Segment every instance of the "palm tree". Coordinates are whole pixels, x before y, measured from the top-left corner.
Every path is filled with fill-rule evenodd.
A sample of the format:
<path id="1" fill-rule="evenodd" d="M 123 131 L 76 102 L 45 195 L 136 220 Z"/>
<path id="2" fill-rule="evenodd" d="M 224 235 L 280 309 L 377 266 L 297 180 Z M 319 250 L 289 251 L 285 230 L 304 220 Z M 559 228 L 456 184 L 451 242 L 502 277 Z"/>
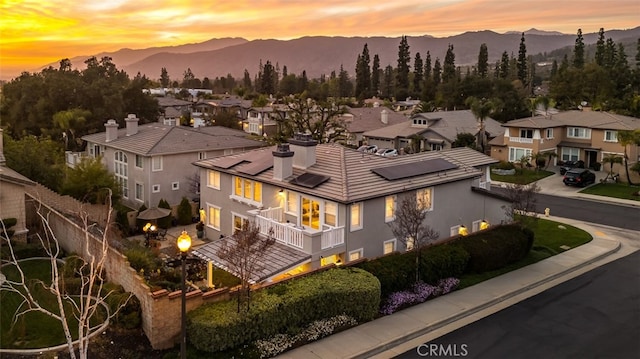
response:
<path id="1" fill-rule="evenodd" d="M 640 145 L 640 128 L 633 131 L 629 130 L 624 130 L 618 131 L 617 136 L 618 142 L 623 146 L 624 150 L 624 156 L 623 158 L 626 176 L 629 185 L 633 185 L 630 176 L 628 162 L 627 146 L 633 144 Z"/>
<path id="2" fill-rule="evenodd" d="M 609 175 L 606 177 L 613 177 L 613 166 L 615 163 L 622 164 L 623 162 L 623 158 L 615 154 L 608 154 L 603 157 L 603 164 L 610 164 L 610 168 Z"/>
<path id="3" fill-rule="evenodd" d="M 477 143 L 481 152 L 485 153 L 487 141 L 486 140 L 485 124 L 484 122 L 486 118 L 490 115 L 494 108 L 494 106 L 491 101 L 484 98 L 482 99 L 478 99 L 472 96 L 467 99 L 465 103 L 469 106 L 471 111 L 479 122 L 479 130 L 477 136 L 478 138 Z"/>
<path id="4" fill-rule="evenodd" d="M 545 167 L 546 166 L 547 158 L 547 154 L 542 152 L 538 152 L 531 155 L 531 158 L 534 162 L 536 171 L 539 171 L 541 167 Z"/>

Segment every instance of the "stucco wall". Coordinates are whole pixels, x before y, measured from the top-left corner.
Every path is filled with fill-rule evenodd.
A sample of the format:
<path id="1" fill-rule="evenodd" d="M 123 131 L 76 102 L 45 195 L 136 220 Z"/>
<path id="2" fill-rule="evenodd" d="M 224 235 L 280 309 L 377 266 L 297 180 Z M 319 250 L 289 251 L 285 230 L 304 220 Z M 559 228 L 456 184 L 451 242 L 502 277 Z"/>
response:
<path id="1" fill-rule="evenodd" d="M 4 181 L 0 181 L 0 219 L 16 218 L 17 222 L 16 225 L 10 228 L 15 231 L 13 238 L 14 240 L 25 241 L 28 230 L 26 229 L 25 214 L 25 197 L 24 186 Z"/>

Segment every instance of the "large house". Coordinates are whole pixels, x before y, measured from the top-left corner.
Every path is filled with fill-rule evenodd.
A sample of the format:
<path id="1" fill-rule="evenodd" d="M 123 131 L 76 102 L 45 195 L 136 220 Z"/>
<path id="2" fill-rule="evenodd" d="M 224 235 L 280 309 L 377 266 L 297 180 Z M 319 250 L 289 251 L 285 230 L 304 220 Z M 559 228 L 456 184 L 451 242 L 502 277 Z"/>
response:
<path id="1" fill-rule="evenodd" d="M 406 115 L 393 111 L 387 107 L 375 105 L 372 107 L 348 108 L 341 116 L 345 123 L 347 131 L 347 138 L 346 143 L 350 145 L 359 146 L 365 144 L 365 139 L 363 135 L 365 132 L 390 127 L 402 123 L 406 123 L 408 119 Z"/>
<path id="2" fill-rule="evenodd" d="M 25 186 L 32 186 L 36 184 L 26 177 L 6 166 L 6 162 L 3 152 L 3 130 L 0 128 L 0 219 L 5 220 L 11 218 L 16 218 L 16 224 L 9 229 L 14 231 L 13 239 L 25 241 L 28 233 L 26 225 Z M 2 233 L 3 228 L 0 226 L 0 233 Z"/>
<path id="3" fill-rule="evenodd" d="M 415 146 L 417 151 L 449 149 L 459 133 L 470 133 L 477 137 L 480 127 L 477 119 L 470 110 L 459 110 L 457 111 L 446 111 L 419 113 L 412 116 L 409 120 L 393 125 L 364 132 L 363 136 L 369 145 L 376 145 L 380 148 L 393 148 L 399 151 L 409 149 Z M 484 121 L 486 136 L 490 139 L 503 132 L 500 123 L 487 117 Z"/>
<path id="4" fill-rule="evenodd" d="M 173 206 L 179 204 L 183 197 L 190 199 L 198 198 L 199 185 L 198 172 L 192 167 L 192 162 L 208 158 L 242 152 L 263 146 L 262 142 L 247 139 L 244 132 L 219 126 L 191 127 L 166 125 L 158 123 L 139 125 L 135 115 L 131 114 L 125 119 L 126 127 L 120 129 L 116 120 L 109 120 L 105 125 L 107 131 L 82 137 L 87 143 L 86 155 L 93 157 L 101 156 L 109 171 L 115 174 L 122 186 L 123 204 L 137 210 L 143 203 L 146 207 L 156 207 L 162 198 Z"/>
<path id="5" fill-rule="evenodd" d="M 442 239 L 458 234 L 462 225 L 470 231 L 480 230 L 484 223 L 500 224 L 504 219 L 503 200 L 489 195 L 490 179 L 488 167 L 497 161 L 472 149 L 460 148 L 387 158 L 361 152 L 336 144 L 318 144 L 308 135 L 297 135 L 289 143 L 232 155 L 198 161 L 194 164 L 201 168 L 201 205 L 206 211 L 206 236 L 214 241 L 197 248 L 196 254 L 224 268 L 224 264 L 216 254 L 223 241 L 250 220 L 259 225 L 261 233 L 267 235 L 271 229 L 277 241 L 274 249 L 264 261 L 265 266 L 262 274 L 253 280 L 257 282 L 284 275 L 298 273 L 332 263 L 344 263 L 366 257 L 370 258 L 408 249 L 393 236 L 388 223 L 394 220 L 398 206 L 405 197 L 413 196 L 426 202 L 429 212 L 427 223 L 437 231 Z"/>
<path id="6" fill-rule="evenodd" d="M 604 157 L 609 154 L 623 156 L 624 148 L 618 141 L 618 131 L 640 129 L 640 119 L 610 113 L 585 110 L 581 111 L 571 111 L 561 112 L 547 116 L 538 116 L 510 121 L 502 125 L 504 135 L 494 138 L 490 143 L 492 157 L 503 161 L 516 162 L 523 158 L 529 158 L 532 154 L 554 152 L 557 156 L 553 161 L 569 161 L 584 160 L 586 167 L 597 167 L 596 162 L 601 163 Z M 627 152 L 630 163 L 640 160 L 639 146 L 634 144 L 627 147 Z"/>

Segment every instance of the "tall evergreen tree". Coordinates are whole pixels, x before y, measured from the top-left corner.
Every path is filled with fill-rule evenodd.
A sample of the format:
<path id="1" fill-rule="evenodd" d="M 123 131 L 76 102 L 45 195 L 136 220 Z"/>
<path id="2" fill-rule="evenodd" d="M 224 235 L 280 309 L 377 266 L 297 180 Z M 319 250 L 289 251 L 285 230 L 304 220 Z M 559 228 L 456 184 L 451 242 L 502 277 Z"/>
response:
<path id="1" fill-rule="evenodd" d="M 385 68 L 384 72 L 381 92 L 383 98 L 390 99 L 393 95 L 394 84 L 393 77 L 393 69 L 391 65 L 387 65 Z"/>
<path id="2" fill-rule="evenodd" d="M 166 68 L 162 66 L 160 78 L 160 83 L 163 88 L 168 88 L 170 84 L 170 79 Z"/>
<path id="3" fill-rule="evenodd" d="M 399 46 L 398 57 L 398 65 L 396 71 L 396 89 L 395 93 L 396 99 L 403 100 L 408 96 L 409 92 L 410 53 L 407 37 L 402 35 L 401 41 Z"/>
<path id="4" fill-rule="evenodd" d="M 344 70 L 343 65 L 341 65 L 339 74 L 338 78 L 339 90 L 339 96 L 342 97 L 350 97 L 352 93 L 352 85 L 349 79 L 349 76 L 346 70 Z"/>
<path id="5" fill-rule="evenodd" d="M 442 82 L 448 82 L 453 80 L 456 78 L 455 55 L 453 51 L 454 47 L 452 44 L 449 44 L 446 54 L 442 70 Z"/>
<path id="6" fill-rule="evenodd" d="M 380 60 L 378 54 L 375 54 L 373 59 L 373 63 L 371 73 L 371 85 L 372 95 L 378 96 L 378 95 L 380 91 L 380 76 L 381 78 Z"/>
<path id="7" fill-rule="evenodd" d="M 596 43 L 596 47 L 595 60 L 596 64 L 600 66 L 604 66 L 605 54 L 605 33 L 603 28 L 600 28 L 598 35 L 598 39 Z"/>
<path id="8" fill-rule="evenodd" d="M 499 77 L 503 79 L 508 79 L 509 77 L 509 57 L 507 51 L 504 51 L 501 57 L 500 64 L 500 73 Z"/>
<path id="9" fill-rule="evenodd" d="M 370 57 L 368 47 L 369 46 L 365 43 L 363 50 L 361 55 L 358 55 L 356 66 L 356 92 L 355 94 L 358 99 L 362 99 L 367 98 L 371 95 L 371 80 Z"/>
<path id="10" fill-rule="evenodd" d="M 442 81 L 442 67 L 439 58 L 436 58 L 434 65 L 433 74 L 433 81 L 435 85 L 439 85 Z"/>
<path id="11" fill-rule="evenodd" d="M 243 81 L 243 86 L 246 90 L 250 90 L 254 87 L 252 87 L 252 83 L 250 75 L 247 69 L 244 70 Z"/>
<path id="12" fill-rule="evenodd" d="M 605 45 L 604 60 L 604 67 L 608 69 L 612 69 L 614 67 L 616 60 L 616 45 L 612 38 L 608 38 Z"/>
<path id="13" fill-rule="evenodd" d="M 482 43 L 484 44 L 481 44 L 479 53 L 478 58 L 477 68 L 478 76 L 482 78 L 486 78 L 488 73 L 488 49 L 486 43 Z"/>
<path id="14" fill-rule="evenodd" d="M 581 29 L 578 29 L 577 36 L 575 43 L 573 54 L 573 67 L 580 69 L 584 68 L 585 60 L 585 46 L 583 37 Z"/>
<path id="15" fill-rule="evenodd" d="M 261 75 L 262 73 L 261 80 L 261 93 L 271 95 L 276 93 L 276 77 L 277 75 L 275 69 L 268 59 L 262 68 Z"/>
<path id="16" fill-rule="evenodd" d="M 416 52 L 414 63 L 413 91 L 414 97 L 417 98 L 419 97 L 422 91 L 423 75 L 423 62 L 420 53 Z"/>
<path id="17" fill-rule="evenodd" d="M 517 77 L 523 84 L 527 84 L 528 77 L 527 60 L 525 38 L 524 33 L 522 33 L 519 49 L 517 64 Z"/>

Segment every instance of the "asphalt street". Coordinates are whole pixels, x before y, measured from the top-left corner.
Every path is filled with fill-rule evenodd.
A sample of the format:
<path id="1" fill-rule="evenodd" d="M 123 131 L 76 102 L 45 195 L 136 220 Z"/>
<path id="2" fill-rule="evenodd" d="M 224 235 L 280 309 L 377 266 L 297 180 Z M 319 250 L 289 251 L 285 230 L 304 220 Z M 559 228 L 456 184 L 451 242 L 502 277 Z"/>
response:
<path id="1" fill-rule="evenodd" d="M 396 357 L 401 359 L 433 357 L 442 358 L 568 358 L 640 358 L 640 251 L 597 268 L 494 314 L 408 351 Z"/>

